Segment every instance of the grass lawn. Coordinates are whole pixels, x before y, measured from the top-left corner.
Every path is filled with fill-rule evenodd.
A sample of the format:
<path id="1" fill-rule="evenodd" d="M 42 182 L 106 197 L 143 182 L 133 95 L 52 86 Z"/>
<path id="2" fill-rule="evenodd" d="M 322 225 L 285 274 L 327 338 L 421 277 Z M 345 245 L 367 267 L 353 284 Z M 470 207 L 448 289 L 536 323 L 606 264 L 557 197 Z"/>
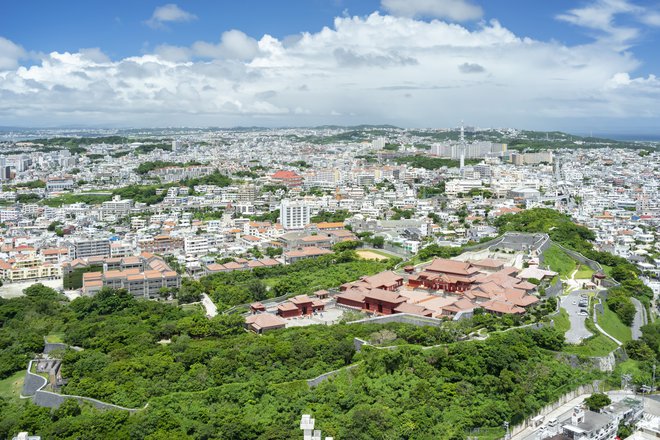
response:
<path id="1" fill-rule="evenodd" d="M 622 374 L 630 374 L 634 377 L 640 374 L 641 372 L 639 368 L 639 361 L 634 360 L 630 359 L 623 362 L 618 363 L 616 367 L 616 372 L 620 372 Z"/>
<path id="2" fill-rule="evenodd" d="M 570 329 L 570 322 L 569 318 L 568 313 L 564 308 L 561 308 L 559 314 L 552 317 L 554 323 L 554 327 L 563 334 Z"/>
<path id="3" fill-rule="evenodd" d="M 589 266 L 583 265 L 578 265 L 578 270 L 575 276 L 576 279 L 590 279 L 594 272 Z"/>
<path id="4" fill-rule="evenodd" d="M 551 245 L 544 253 L 544 263 L 549 266 L 552 271 L 558 272 L 561 278 L 568 278 L 575 269 L 576 267 L 576 261 L 574 260 L 560 248 L 555 245 Z"/>
<path id="5" fill-rule="evenodd" d="M 631 329 L 620 321 L 617 315 L 606 306 L 608 305 L 604 305 L 604 314 L 601 315 L 597 313 L 598 323 L 606 332 L 623 343 L 631 340 Z"/>
<path id="6" fill-rule="evenodd" d="M 18 401 L 23 384 L 25 373 L 24 369 L 18 372 L 7 378 L 0 380 L 0 398 L 5 398 L 10 400 L 15 399 Z"/>
<path id="7" fill-rule="evenodd" d="M 71 193 L 65 193 L 52 198 L 43 199 L 40 203 L 52 207 L 59 207 L 61 206 L 80 202 L 92 205 L 99 205 L 103 202 L 108 201 L 112 199 L 112 194 L 100 194 L 97 192 L 87 194 L 85 193 L 79 193 L 75 194 Z"/>
<path id="8" fill-rule="evenodd" d="M 601 264 L 602 267 L 605 274 L 610 278 L 611 278 L 611 274 L 612 268 L 611 266 L 606 266 L 608 265 Z"/>
<path id="9" fill-rule="evenodd" d="M 49 343 L 64 343 L 63 339 L 64 333 L 53 333 L 46 336 L 46 341 Z"/>
<path id="10" fill-rule="evenodd" d="M 572 344 L 567 344 L 563 351 L 568 353 L 590 357 L 597 356 L 604 356 L 608 354 L 612 351 L 617 348 L 616 343 L 609 338 L 601 334 L 591 339 L 589 339 L 578 345 Z"/>
<path id="11" fill-rule="evenodd" d="M 184 311 L 195 312 L 203 312 L 204 310 L 202 305 L 200 304 L 183 304 L 180 306 Z"/>

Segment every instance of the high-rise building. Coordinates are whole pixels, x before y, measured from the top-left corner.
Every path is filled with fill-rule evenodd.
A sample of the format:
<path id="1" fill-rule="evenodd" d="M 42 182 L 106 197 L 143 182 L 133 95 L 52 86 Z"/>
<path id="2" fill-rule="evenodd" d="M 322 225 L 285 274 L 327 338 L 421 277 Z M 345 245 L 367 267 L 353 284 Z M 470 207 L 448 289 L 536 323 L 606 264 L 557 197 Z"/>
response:
<path id="1" fill-rule="evenodd" d="M 173 140 L 172 141 L 172 152 L 178 152 L 182 147 L 182 142 L 179 140 L 175 139 Z"/>
<path id="2" fill-rule="evenodd" d="M 303 202 L 299 201 L 293 201 L 285 199 L 281 201 L 280 212 L 280 221 L 283 228 L 288 230 L 293 229 L 303 229 L 306 225 L 310 223 L 311 211 L 309 206 Z"/>
<path id="3" fill-rule="evenodd" d="M 372 147 L 375 149 L 381 150 L 385 148 L 386 143 L 386 139 L 384 137 L 380 137 L 373 140 L 372 141 Z"/>
<path id="4" fill-rule="evenodd" d="M 237 200 L 240 202 L 250 202 L 254 201 L 257 197 L 257 190 L 254 184 L 246 184 L 242 185 L 238 188 L 237 195 Z"/>
<path id="5" fill-rule="evenodd" d="M 107 239 L 80 239 L 74 243 L 74 253 L 75 258 L 86 258 L 96 256 L 110 257 L 110 241 Z"/>

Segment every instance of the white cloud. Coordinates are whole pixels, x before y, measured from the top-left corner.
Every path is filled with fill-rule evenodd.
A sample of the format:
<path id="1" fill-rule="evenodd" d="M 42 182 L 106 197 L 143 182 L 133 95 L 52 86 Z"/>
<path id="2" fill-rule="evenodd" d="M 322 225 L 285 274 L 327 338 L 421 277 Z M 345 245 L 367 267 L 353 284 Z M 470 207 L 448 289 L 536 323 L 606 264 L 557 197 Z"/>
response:
<path id="1" fill-rule="evenodd" d="M 110 62 L 110 58 L 102 52 L 100 48 L 96 47 L 97 48 L 84 48 L 79 50 L 79 53 L 84 57 L 88 59 L 97 63 L 106 63 Z"/>
<path id="2" fill-rule="evenodd" d="M 468 0 L 382 0 L 381 4 L 384 9 L 394 15 L 408 17 L 426 17 L 448 19 L 455 21 L 465 21 L 478 19 L 482 17 L 483 13 L 481 7 L 472 3 Z"/>
<path id="3" fill-rule="evenodd" d="M 647 11 L 640 17 L 640 21 L 645 24 L 649 26 L 658 27 L 660 27 L 660 12 L 651 11 Z"/>
<path id="4" fill-rule="evenodd" d="M 569 10 L 565 13 L 557 15 L 557 19 L 597 32 L 597 38 L 604 43 L 611 44 L 619 50 L 629 47 L 632 42 L 639 37 L 640 33 L 639 25 L 643 24 L 649 26 L 660 26 L 660 13 L 638 5 L 626 0 L 595 0 L 582 7 Z M 622 15 L 631 18 L 638 24 L 634 26 L 628 25 L 624 26 L 616 23 L 616 18 Z"/>
<path id="5" fill-rule="evenodd" d="M 247 61 L 252 60 L 259 52 L 259 46 L 257 40 L 249 36 L 238 30 L 231 30 L 225 32 L 221 35 L 220 42 L 216 43 L 201 41 L 196 41 L 189 47 L 165 45 L 160 45 L 155 48 L 155 53 L 164 59 L 172 61 L 186 61 L 194 59 L 229 59 Z"/>
<path id="6" fill-rule="evenodd" d="M 20 46 L 5 38 L 0 37 L 0 71 L 17 67 L 19 59 L 25 57 L 25 53 L 24 49 Z"/>
<path id="7" fill-rule="evenodd" d="M 256 40 L 248 36 L 244 33 L 238 30 L 230 30 L 222 34 L 221 41 L 217 44 L 209 43 L 201 41 L 195 42 L 192 47 L 193 53 L 198 57 L 215 59 L 218 58 L 226 58 L 242 60 L 251 60 L 258 54 L 258 44 Z"/>
<path id="8" fill-rule="evenodd" d="M 334 123 L 390 123 L 406 126 L 452 126 L 462 119 L 481 125 L 533 127 L 552 127 L 574 117 L 573 124 L 613 117 L 629 122 L 638 117 L 660 117 L 659 81 L 653 77 L 640 78 L 634 73 L 641 63 L 628 51 L 621 51 L 600 41 L 587 45 L 571 46 L 519 37 L 496 21 L 479 24 L 474 30 L 437 20 L 430 22 L 375 13 L 366 17 L 336 17 L 333 26 L 282 41 L 266 34 L 257 41 L 237 30 L 225 32 L 218 42 L 197 42 L 188 47 L 161 45 L 150 54 L 110 61 L 98 50 L 46 54 L 38 65 L 0 71 L 0 118 L 4 123 L 27 125 L 69 124 L 164 125 L 300 125 Z"/>
<path id="9" fill-rule="evenodd" d="M 146 24 L 153 28 L 163 28 L 167 23 L 178 22 L 189 22 L 197 19 L 197 16 L 180 8 L 175 4 L 171 3 L 156 7 L 151 17 L 146 22 Z"/>

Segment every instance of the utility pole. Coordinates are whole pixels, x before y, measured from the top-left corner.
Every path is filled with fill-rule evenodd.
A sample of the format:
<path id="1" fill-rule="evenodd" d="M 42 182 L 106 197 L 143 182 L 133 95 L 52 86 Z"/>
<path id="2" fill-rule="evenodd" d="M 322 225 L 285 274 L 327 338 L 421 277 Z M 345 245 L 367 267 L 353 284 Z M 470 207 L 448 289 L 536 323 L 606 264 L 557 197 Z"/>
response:
<path id="1" fill-rule="evenodd" d="M 506 433 L 504 439 L 504 440 L 508 440 L 511 438 L 509 428 L 509 423 L 510 422 L 506 421 L 503 423 L 504 429 L 505 427 Z"/>
<path id="2" fill-rule="evenodd" d="M 653 368 L 652 386 L 651 392 L 655 392 L 655 382 L 656 368 L 656 364 L 654 361 Z"/>
<path id="3" fill-rule="evenodd" d="M 622 390 L 626 390 L 629 382 L 632 380 L 632 376 L 629 374 L 622 374 L 621 379 L 621 386 Z"/>

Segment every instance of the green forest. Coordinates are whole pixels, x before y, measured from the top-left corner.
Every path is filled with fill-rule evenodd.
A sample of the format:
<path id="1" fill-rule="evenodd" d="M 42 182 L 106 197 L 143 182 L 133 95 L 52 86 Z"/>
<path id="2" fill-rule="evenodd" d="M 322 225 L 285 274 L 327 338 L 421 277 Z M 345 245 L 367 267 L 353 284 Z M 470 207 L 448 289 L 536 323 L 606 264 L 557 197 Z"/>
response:
<path id="1" fill-rule="evenodd" d="M 606 377 L 578 356 L 571 359 L 579 368 L 570 366 L 562 332 L 556 328 L 500 330 L 521 323 L 510 317 L 500 318 L 481 313 L 470 320 L 445 322 L 441 327 L 418 327 L 405 324 L 337 324 L 281 329 L 261 336 L 245 331 L 241 314 L 220 315 L 208 320 L 199 308 L 183 308 L 167 302 L 139 300 L 120 290 L 104 289 L 95 296 L 69 300 L 54 290 L 37 284 L 24 291 L 24 297 L 0 301 L 0 439 L 24 430 L 47 439 L 288 439 L 300 437 L 299 422 L 302 413 L 312 414 L 324 435 L 338 439 L 462 439 L 478 428 L 493 438 L 503 435 L 502 425 L 505 420 L 514 425 L 580 384 L 606 378 L 611 385 L 618 385 L 622 373 L 631 373 L 636 384 L 648 383 L 654 363 L 660 359 L 660 320 L 643 327 L 643 339 L 624 344 L 629 360 L 618 365 L 614 373 Z M 310 293 L 393 267 L 399 261 L 365 261 L 349 250 L 284 266 L 217 274 L 186 283 L 180 294 L 192 296 L 208 291 L 221 310 L 274 296 Z M 535 209 L 495 220 L 500 231 L 547 232 L 558 244 L 581 252 L 614 269 L 610 272 L 622 285 L 611 290 L 607 305 L 623 320 L 630 296 L 649 299 L 634 267 L 609 254 L 593 251 L 590 231 L 553 210 Z M 17 376 L 35 354 L 41 352 L 46 335 L 83 349 L 62 351 L 62 374 L 68 381 L 61 392 L 91 397 L 138 410 L 134 415 L 124 411 L 99 411 L 70 401 L 56 410 L 36 406 L 28 399 L 21 399 L 2 382 Z M 429 246 L 418 257 L 453 257 L 460 249 Z M 305 381 L 338 368 L 339 374 L 311 389 Z M 556 307 L 549 300 L 528 315 L 539 319 Z M 477 327 L 491 332 L 485 340 L 466 340 Z M 375 344 L 356 352 L 353 338 L 357 337 Z"/>
<path id="2" fill-rule="evenodd" d="M 317 326 L 279 330 L 260 336 L 243 331 L 241 316 L 219 316 L 210 320 L 197 312 L 188 312 L 169 304 L 135 299 L 123 291 L 104 290 L 92 298 L 80 298 L 70 302 L 48 287 L 38 287 L 21 298 L 0 301 L 2 379 L 25 367 L 28 358 L 40 350 L 44 335 L 60 333 L 64 342 L 84 348 L 80 351 L 67 350 L 63 355 L 63 375 L 70 380 L 62 392 L 88 396 L 129 407 L 144 408 L 131 415 L 124 411 L 99 411 L 69 402 L 57 410 L 38 407 L 27 401 L 4 395 L 0 400 L 0 438 L 25 430 L 47 438 L 182 439 L 291 439 L 300 436 L 298 425 L 301 414 L 310 412 L 317 420 L 317 427 L 338 439 L 379 439 L 464 438 L 468 429 L 488 427 L 497 431 L 505 420 L 515 423 L 573 387 L 599 376 L 594 372 L 572 368 L 551 353 L 562 346 L 563 335 L 553 329 L 511 331 L 493 335 L 485 341 L 460 342 L 470 324 L 451 322 L 441 328 L 389 324 Z M 354 350 L 353 337 L 379 341 L 385 329 L 391 336 L 387 342 L 400 348 L 385 351 L 371 346 L 358 353 Z M 358 366 L 310 389 L 304 380 L 347 365 Z M 441 345 L 423 351 L 419 345 Z"/>
<path id="3" fill-rule="evenodd" d="M 259 268 L 249 271 L 236 271 L 213 274 L 202 278 L 200 282 L 204 290 L 208 292 L 220 310 L 228 308 L 233 306 L 290 294 L 309 294 L 317 290 L 335 287 L 347 282 L 353 281 L 364 275 L 372 275 L 393 267 L 399 260 L 393 259 L 382 261 L 360 259 L 355 252 L 349 250 L 312 259 L 302 260 L 289 265 L 266 268 Z"/>

